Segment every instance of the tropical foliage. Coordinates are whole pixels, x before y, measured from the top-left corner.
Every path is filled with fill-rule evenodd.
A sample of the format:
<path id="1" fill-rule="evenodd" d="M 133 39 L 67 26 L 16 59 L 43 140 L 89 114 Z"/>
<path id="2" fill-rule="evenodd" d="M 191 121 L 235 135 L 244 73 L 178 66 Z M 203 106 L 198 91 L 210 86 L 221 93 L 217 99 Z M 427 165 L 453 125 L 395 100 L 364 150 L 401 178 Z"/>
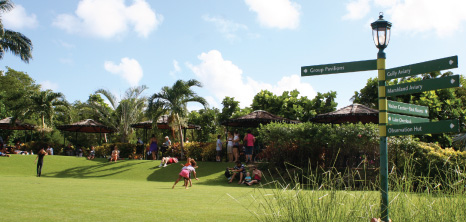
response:
<path id="1" fill-rule="evenodd" d="M 149 100 L 149 108 L 147 113 L 152 119 L 155 124 L 160 116 L 161 115 L 167 112 L 170 116 L 170 121 L 171 127 L 179 132 L 179 140 L 181 144 L 181 156 L 183 159 L 184 153 L 184 139 L 182 129 L 183 126 L 187 126 L 187 116 L 188 112 L 187 107 L 187 102 L 197 102 L 201 104 L 206 108 L 208 105 L 207 101 L 198 95 L 190 88 L 195 86 L 202 87 L 201 83 L 196 80 L 192 79 L 187 81 L 180 80 L 176 81 L 172 87 L 164 86 L 160 92 L 152 95 Z"/>
<path id="2" fill-rule="evenodd" d="M 1 19 L 1 14 L 2 14 L 11 10 L 14 8 L 13 2 L 9 0 L 2 0 L 0 3 L 0 58 L 1 60 L 6 52 L 10 52 L 16 56 L 19 56 L 21 60 L 27 63 L 32 59 L 32 50 L 33 48 L 32 41 L 21 33 L 10 30 L 4 28 Z"/>

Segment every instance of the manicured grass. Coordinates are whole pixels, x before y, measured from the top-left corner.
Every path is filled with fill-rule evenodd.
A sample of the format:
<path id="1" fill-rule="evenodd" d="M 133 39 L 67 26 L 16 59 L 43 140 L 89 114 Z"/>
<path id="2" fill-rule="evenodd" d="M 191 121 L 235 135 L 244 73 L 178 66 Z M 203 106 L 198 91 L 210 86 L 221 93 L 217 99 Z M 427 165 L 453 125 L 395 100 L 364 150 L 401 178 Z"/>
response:
<path id="1" fill-rule="evenodd" d="M 101 159 L 90 161 L 83 158 L 56 156 L 46 156 L 44 161 L 43 176 L 39 178 L 35 176 L 34 156 L 23 156 L 13 155 L 9 158 L 0 158 L 0 185 L 3 189 L 0 199 L 2 206 L 1 221 L 143 221 L 168 221 L 177 220 L 200 221 L 237 221 L 254 220 L 255 218 L 244 206 L 250 199 L 244 199 L 239 203 L 230 196 L 237 197 L 247 196 L 255 189 L 235 184 L 228 184 L 223 174 L 225 167 L 233 165 L 226 163 L 199 163 L 198 174 L 200 181 L 193 181 L 193 187 L 185 191 L 181 181 L 175 189 L 171 188 L 181 168 L 180 164 L 172 164 L 165 168 L 158 168 L 159 161 L 149 161 L 129 160 L 110 163 Z"/>
<path id="2" fill-rule="evenodd" d="M 181 181 L 175 189 L 171 188 L 181 168 L 180 164 L 172 164 L 165 168 L 158 168 L 159 161 L 126 160 L 115 163 L 110 163 L 102 159 L 90 161 L 83 158 L 56 156 L 45 156 L 43 177 L 35 177 L 35 156 L 25 156 L 13 155 L 9 158 L 0 158 L 0 185 L 3 189 L 0 194 L 1 212 L 0 221 L 172 221 L 177 220 L 200 221 L 368 221 L 373 217 L 380 217 L 380 191 L 372 189 L 361 191 L 346 191 L 339 188 L 347 175 L 336 173 L 330 173 L 318 183 L 312 178 L 317 175 L 309 175 L 306 187 L 314 189 L 302 188 L 299 182 L 276 181 L 268 183 L 265 188 L 259 186 L 251 187 L 235 184 L 228 184 L 223 174 L 225 167 L 234 165 L 230 163 L 200 162 L 197 170 L 200 181 L 193 181 L 193 187 L 185 191 Z M 416 177 L 391 177 L 390 208 L 390 216 L 393 221 L 466 221 L 466 215 L 463 209 L 466 204 L 466 197 L 464 193 L 464 174 L 459 170 L 457 176 L 444 181 L 441 185 L 431 184 Z M 427 189 L 411 192 L 412 181 L 416 181 Z M 444 191 L 441 187 L 450 188 Z"/>

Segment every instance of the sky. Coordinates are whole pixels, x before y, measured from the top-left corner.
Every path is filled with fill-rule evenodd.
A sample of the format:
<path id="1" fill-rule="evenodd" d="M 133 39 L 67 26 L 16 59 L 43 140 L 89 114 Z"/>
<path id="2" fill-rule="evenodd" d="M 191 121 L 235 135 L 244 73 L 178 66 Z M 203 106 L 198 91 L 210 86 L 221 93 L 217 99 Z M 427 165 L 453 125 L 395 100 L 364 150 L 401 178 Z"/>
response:
<path id="1" fill-rule="evenodd" d="M 33 41 L 33 59 L 27 64 L 8 52 L 0 62 L 0 69 L 10 68 L 28 73 L 43 88 L 63 93 L 69 102 L 79 100 L 83 102 L 98 89 L 108 89 L 121 99 L 127 89 L 141 85 L 148 87 L 144 95 L 149 96 L 160 91 L 163 86 L 171 86 L 179 79 L 185 80 L 196 79 L 202 83 L 202 88 L 193 88 L 196 93 L 206 99 L 212 107 L 222 108 L 222 100 L 227 96 L 236 98 L 242 108 L 250 105 L 255 94 L 263 90 L 268 90 L 280 96 L 283 91 L 299 90 L 301 96 L 307 96 L 310 100 L 319 92 L 337 91 L 338 109 L 351 104 L 350 98 L 366 84 L 369 78 L 377 77 L 377 71 L 372 71 L 301 77 L 299 68 L 306 66 L 376 59 L 378 51 L 373 42 L 370 23 L 378 19 L 379 13 L 383 11 L 384 19 L 393 23 L 390 42 L 385 51 L 387 55 L 386 68 L 392 68 L 457 55 L 459 68 L 451 70 L 456 74 L 464 74 L 466 53 L 466 12 L 466 1 L 462 0 L 281 0 L 240 0 L 232 1 L 210 0 L 169 1 L 155 0 L 13 0 L 15 8 L 1 16 L 4 28 L 21 32 Z M 201 108 L 199 104 L 189 104 L 191 110 Z"/>

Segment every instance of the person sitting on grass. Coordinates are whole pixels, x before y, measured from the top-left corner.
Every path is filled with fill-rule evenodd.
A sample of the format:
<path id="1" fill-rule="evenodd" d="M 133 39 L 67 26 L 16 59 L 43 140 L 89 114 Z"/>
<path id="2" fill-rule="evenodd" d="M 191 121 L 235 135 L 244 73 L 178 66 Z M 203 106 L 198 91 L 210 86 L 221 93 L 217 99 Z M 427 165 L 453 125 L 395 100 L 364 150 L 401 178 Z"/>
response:
<path id="1" fill-rule="evenodd" d="M 115 161 L 113 162 L 117 162 L 117 159 L 118 161 L 120 151 L 119 151 L 117 146 L 115 145 L 114 144 L 114 148 L 112 152 L 110 162 Z"/>
<path id="2" fill-rule="evenodd" d="M 90 149 L 89 156 L 86 158 L 89 160 L 93 160 L 95 157 L 95 147 L 93 146 L 91 146 L 91 151 Z"/>
<path id="3" fill-rule="evenodd" d="M 257 168 L 255 165 L 253 168 L 253 177 L 251 181 L 246 184 L 249 185 L 249 186 L 256 183 L 260 183 L 262 175 L 262 172 L 258 169 Z"/>
<path id="4" fill-rule="evenodd" d="M 246 172 L 246 177 L 245 175 L 244 179 L 242 183 L 248 185 L 249 181 L 250 183 L 252 179 L 251 176 L 250 172 Z"/>
<path id="5" fill-rule="evenodd" d="M 241 165 L 241 161 L 236 161 L 236 166 L 234 168 L 230 168 L 231 172 L 233 172 L 233 174 L 230 179 L 229 182 L 230 183 L 234 180 L 237 175 L 239 175 L 239 180 L 238 184 L 241 184 L 243 180 L 243 176 L 245 175 L 246 169 L 245 171 L 245 167 L 242 163 Z"/>
<path id="6" fill-rule="evenodd" d="M 159 167 L 163 167 L 161 166 L 165 167 L 169 164 L 173 163 L 177 163 L 178 161 L 179 160 L 175 157 L 163 157 L 160 165 L 159 166 Z"/>
<path id="7" fill-rule="evenodd" d="M 179 175 L 178 179 L 177 179 L 172 187 L 173 190 L 174 188 L 181 178 L 184 178 L 185 182 L 185 189 L 188 189 L 188 185 L 187 187 L 188 181 L 191 185 L 189 186 L 192 186 L 192 183 L 190 178 L 189 177 L 190 173 L 193 172 L 193 174 L 196 180 L 199 180 L 196 175 L 195 166 L 196 168 L 196 162 L 193 160 L 191 160 L 191 166 L 183 167 Z"/>
<path id="8" fill-rule="evenodd" d="M 0 151 L 0 156 L 6 157 L 10 157 L 10 155 L 6 153 L 6 149 L 4 148 L 3 147 Z"/>

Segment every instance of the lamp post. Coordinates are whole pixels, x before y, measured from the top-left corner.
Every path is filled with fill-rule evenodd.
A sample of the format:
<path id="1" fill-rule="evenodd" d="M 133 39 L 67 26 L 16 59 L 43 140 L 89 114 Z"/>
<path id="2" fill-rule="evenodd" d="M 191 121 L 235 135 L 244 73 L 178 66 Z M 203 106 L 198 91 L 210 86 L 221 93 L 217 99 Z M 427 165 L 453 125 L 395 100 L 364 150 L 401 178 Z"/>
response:
<path id="1" fill-rule="evenodd" d="M 371 24 L 374 43 L 379 50 L 377 57 L 377 62 L 378 78 L 379 82 L 378 86 L 379 118 L 380 153 L 380 165 L 381 187 L 381 192 L 382 196 L 381 201 L 381 217 L 382 221 L 389 222 L 389 210 L 388 206 L 389 202 L 388 197 L 388 171 L 387 132 L 386 128 L 388 120 L 387 109 L 387 99 L 385 91 L 386 84 L 385 75 L 385 62 L 386 56 L 384 50 L 388 45 L 390 38 L 391 23 L 383 19 L 383 13 L 380 12 L 379 19 Z"/>

